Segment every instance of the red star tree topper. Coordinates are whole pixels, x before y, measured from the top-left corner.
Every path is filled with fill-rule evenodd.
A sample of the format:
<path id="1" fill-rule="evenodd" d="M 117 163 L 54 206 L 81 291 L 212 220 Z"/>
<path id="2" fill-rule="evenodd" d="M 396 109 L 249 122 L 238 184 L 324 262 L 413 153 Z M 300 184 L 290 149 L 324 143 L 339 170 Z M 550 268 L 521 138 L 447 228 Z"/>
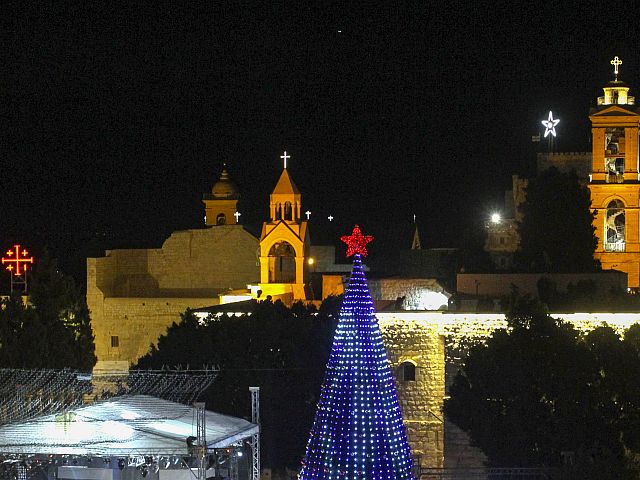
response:
<path id="1" fill-rule="evenodd" d="M 356 224 L 351 235 L 349 236 L 342 236 L 340 240 L 347 244 L 347 249 L 346 256 L 348 257 L 352 256 L 357 253 L 358 253 L 365 257 L 369 254 L 368 253 L 365 246 L 373 240 L 373 236 L 367 235 L 368 236 L 363 236 L 360 229 L 358 225 Z"/>

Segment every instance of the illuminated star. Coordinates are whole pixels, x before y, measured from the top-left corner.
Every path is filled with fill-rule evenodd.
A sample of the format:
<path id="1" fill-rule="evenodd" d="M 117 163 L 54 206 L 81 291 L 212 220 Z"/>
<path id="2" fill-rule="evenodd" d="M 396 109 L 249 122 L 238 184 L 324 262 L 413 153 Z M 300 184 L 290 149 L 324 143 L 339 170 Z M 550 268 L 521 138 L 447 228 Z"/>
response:
<path id="1" fill-rule="evenodd" d="M 555 137 L 556 136 L 556 132 L 555 127 L 559 122 L 561 120 L 557 119 L 553 119 L 552 111 L 549 111 L 549 113 L 548 120 L 545 120 L 541 121 L 542 125 L 546 128 L 544 135 L 545 139 L 550 133 Z"/>
<path id="2" fill-rule="evenodd" d="M 360 229 L 358 225 L 355 226 L 352 233 L 350 236 L 342 236 L 341 241 L 347 244 L 347 249 L 346 256 L 348 257 L 352 256 L 356 254 L 360 254 L 365 257 L 368 255 L 368 254 L 365 246 L 373 240 L 373 236 L 367 235 L 368 236 L 363 236 Z"/>

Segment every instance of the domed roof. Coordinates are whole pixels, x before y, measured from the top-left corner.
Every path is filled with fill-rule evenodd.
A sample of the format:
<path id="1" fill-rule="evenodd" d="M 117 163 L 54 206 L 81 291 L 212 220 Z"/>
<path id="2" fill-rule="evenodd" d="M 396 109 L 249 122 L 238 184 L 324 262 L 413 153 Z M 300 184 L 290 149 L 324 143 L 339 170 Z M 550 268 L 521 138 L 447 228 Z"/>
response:
<path id="1" fill-rule="evenodd" d="M 212 196 L 216 199 L 234 199 L 238 197 L 238 191 L 237 187 L 234 182 L 230 180 L 229 175 L 225 167 L 224 167 L 220 177 L 219 181 L 214 184 L 212 188 Z"/>

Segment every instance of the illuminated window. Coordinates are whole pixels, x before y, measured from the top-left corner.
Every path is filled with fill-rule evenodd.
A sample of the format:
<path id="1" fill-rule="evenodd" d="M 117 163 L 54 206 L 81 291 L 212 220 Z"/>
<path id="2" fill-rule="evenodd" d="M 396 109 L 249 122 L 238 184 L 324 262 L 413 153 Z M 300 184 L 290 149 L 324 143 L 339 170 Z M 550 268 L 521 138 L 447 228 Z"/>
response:
<path id="1" fill-rule="evenodd" d="M 624 205 L 621 200 L 616 199 L 611 201 L 607 206 L 605 221 L 605 251 L 614 252 L 625 252 L 625 214 Z"/>
<path id="2" fill-rule="evenodd" d="M 111 347 L 114 348 L 118 348 L 119 346 L 119 336 L 111 336 Z"/>
<path id="3" fill-rule="evenodd" d="M 221 213 L 217 215 L 216 220 L 216 225 L 225 225 L 226 223 L 226 217 L 224 213 Z"/>
<path id="4" fill-rule="evenodd" d="M 416 381 L 416 367 L 414 363 L 407 361 L 400 364 L 402 379 L 404 381 Z"/>

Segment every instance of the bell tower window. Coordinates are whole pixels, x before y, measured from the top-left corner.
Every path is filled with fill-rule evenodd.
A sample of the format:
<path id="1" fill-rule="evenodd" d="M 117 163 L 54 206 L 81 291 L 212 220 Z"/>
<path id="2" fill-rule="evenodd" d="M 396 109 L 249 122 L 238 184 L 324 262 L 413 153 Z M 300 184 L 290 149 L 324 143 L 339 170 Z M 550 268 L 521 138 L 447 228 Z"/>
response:
<path id="1" fill-rule="evenodd" d="M 219 213 L 216 218 L 216 225 L 225 225 L 226 223 L 226 217 L 224 213 Z"/>
<path id="2" fill-rule="evenodd" d="M 284 220 L 291 221 L 293 220 L 293 214 L 291 202 L 286 202 L 284 206 Z"/>
<path id="3" fill-rule="evenodd" d="M 625 133 L 624 128 L 606 128 L 605 133 L 605 165 L 606 179 L 607 183 L 622 183 L 624 180 L 625 164 Z"/>

